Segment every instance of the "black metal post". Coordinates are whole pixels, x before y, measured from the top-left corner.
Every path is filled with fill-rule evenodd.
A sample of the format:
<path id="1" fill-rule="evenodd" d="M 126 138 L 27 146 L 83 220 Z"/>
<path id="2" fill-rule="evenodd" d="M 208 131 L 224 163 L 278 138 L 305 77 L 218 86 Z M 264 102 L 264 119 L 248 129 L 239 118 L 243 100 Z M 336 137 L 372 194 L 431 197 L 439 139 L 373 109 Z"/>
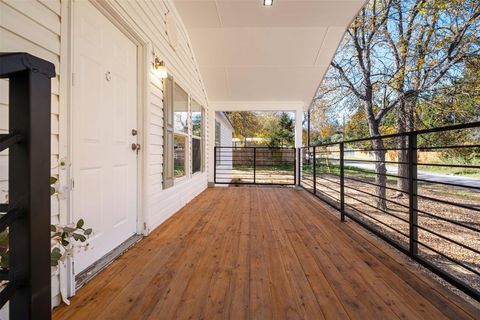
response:
<path id="1" fill-rule="evenodd" d="M 313 193 L 316 194 L 316 161 L 316 148 L 314 145 L 313 150 L 313 162 L 312 160 L 313 168 Z M 310 150 L 309 148 L 308 150 Z"/>
<path id="2" fill-rule="evenodd" d="M 217 168 L 217 146 L 214 146 L 214 183 L 217 183 L 217 176 L 216 172 Z M 232 149 L 232 153 L 233 155 L 233 151 Z"/>
<path id="3" fill-rule="evenodd" d="M 297 171 L 298 169 L 297 180 L 297 185 L 300 186 L 301 186 L 301 176 L 302 158 L 302 149 L 301 147 L 297 149 L 297 161 L 298 165 L 296 169 Z"/>
<path id="4" fill-rule="evenodd" d="M 293 148 L 293 154 L 294 166 L 293 170 L 294 174 L 294 178 L 293 185 L 296 185 L 297 179 L 297 161 L 296 150 L 297 149 Z"/>
<path id="5" fill-rule="evenodd" d="M 453 199 L 435 199 L 419 194 L 418 182 L 424 181 L 430 183 L 434 182 L 418 178 L 418 150 L 424 150 L 458 148 L 476 148 L 476 145 L 449 145 L 418 146 L 418 135 L 474 128 L 480 128 L 480 122 L 473 122 L 464 124 L 393 134 L 376 137 L 371 137 L 345 141 L 322 144 L 315 147 L 331 147 L 340 144 L 340 178 L 341 208 L 332 202 L 319 195 L 321 190 L 317 190 L 317 197 L 341 212 L 342 221 L 348 218 L 365 228 L 403 253 L 408 255 L 431 271 L 467 294 L 476 300 L 480 301 L 480 291 L 473 287 L 467 282 L 460 278 L 448 268 L 434 264 L 431 258 L 419 254 L 419 246 L 422 245 L 450 261 L 455 265 L 470 271 L 474 270 L 468 264 L 450 257 L 425 243 L 418 239 L 418 210 L 418 199 L 424 197 L 430 201 L 435 201 L 456 207 L 476 210 L 476 208 L 457 202 Z M 408 156 L 405 162 L 410 168 L 403 178 L 408 180 L 409 208 L 409 246 L 405 247 L 392 236 L 377 229 L 370 223 L 365 221 L 346 209 L 345 197 L 352 197 L 345 194 L 345 180 L 361 181 L 345 176 L 345 155 L 346 151 L 345 144 L 349 144 L 377 139 L 395 138 L 396 137 L 408 137 Z M 440 234 L 424 225 L 422 229 L 444 239 L 473 252 L 476 250 Z M 475 165 L 453 164 L 445 164 L 446 167 L 477 168 Z M 434 183 L 453 187 L 460 186 L 466 186 L 450 182 L 435 182 Z M 353 205 L 351 211 L 355 210 L 358 214 L 370 217 L 367 213 Z M 454 224 L 466 226 L 443 216 L 441 220 Z M 471 189 L 479 189 L 474 186 L 467 186 Z M 434 216 L 434 214 L 426 212 L 425 215 Z M 364 183 L 371 185 L 377 185 L 369 182 Z M 394 161 L 388 161 L 388 163 L 399 163 Z M 387 176 L 396 177 L 392 173 Z M 429 163 L 420 163 L 425 166 Z M 364 160 L 360 162 L 373 162 Z M 317 185 L 322 184 L 318 180 Z M 376 219 L 378 223 L 383 223 Z"/>
<path id="6" fill-rule="evenodd" d="M 9 57 L 17 56 L 18 60 L 9 60 L 10 67 L 15 67 L 15 62 L 24 70 L 9 75 L 9 117 L 10 131 L 17 132 L 22 135 L 22 141 L 9 148 L 9 207 L 19 210 L 21 218 L 13 220 L 9 228 L 10 282 L 16 284 L 16 289 L 10 301 L 10 319 L 51 319 L 51 278 L 50 255 L 50 161 L 51 99 L 51 79 L 55 74 L 53 64 L 26 54 L 13 54 Z"/>
<path id="7" fill-rule="evenodd" d="M 417 229 L 418 221 L 418 201 L 417 197 L 418 189 L 416 178 L 417 179 L 417 134 L 408 134 L 408 169 L 409 203 L 409 251 L 411 256 L 417 256 L 418 252 L 418 227 Z"/>
<path id="8" fill-rule="evenodd" d="M 307 131 L 307 146 L 310 147 L 311 143 L 311 128 L 310 130 L 311 122 L 311 114 L 310 110 L 308 110 L 307 119 L 307 126 L 308 124 Z"/>
<path id="9" fill-rule="evenodd" d="M 253 173 L 254 177 L 253 175 L 254 185 L 256 182 L 256 149 L 254 146 L 253 151 L 254 149 L 253 158 Z"/>
<path id="10" fill-rule="evenodd" d="M 344 142 L 340 142 L 340 146 L 339 144 L 340 150 L 340 205 L 341 221 L 344 222 L 345 220 L 345 204 L 344 183 Z"/>

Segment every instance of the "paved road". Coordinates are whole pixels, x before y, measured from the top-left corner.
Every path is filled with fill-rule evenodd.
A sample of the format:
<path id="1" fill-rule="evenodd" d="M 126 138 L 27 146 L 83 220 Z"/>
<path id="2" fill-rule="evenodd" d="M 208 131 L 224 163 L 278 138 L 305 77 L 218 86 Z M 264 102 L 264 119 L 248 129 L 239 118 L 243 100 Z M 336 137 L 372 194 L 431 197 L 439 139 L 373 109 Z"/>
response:
<path id="1" fill-rule="evenodd" d="M 451 175 L 441 174 L 424 171 L 418 170 L 418 178 L 421 179 L 437 182 L 451 183 L 463 186 L 470 187 L 475 187 L 480 188 L 480 179 L 478 178 L 467 177 Z M 374 164 L 359 162 L 350 162 L 349 160 L 348 165 L 353 166 L 364 169 L 371 170 L 375 170 Z M 398 170 L 397 166 L 387 165 L 387 173 L 396 175 L 398 174 Z"/>

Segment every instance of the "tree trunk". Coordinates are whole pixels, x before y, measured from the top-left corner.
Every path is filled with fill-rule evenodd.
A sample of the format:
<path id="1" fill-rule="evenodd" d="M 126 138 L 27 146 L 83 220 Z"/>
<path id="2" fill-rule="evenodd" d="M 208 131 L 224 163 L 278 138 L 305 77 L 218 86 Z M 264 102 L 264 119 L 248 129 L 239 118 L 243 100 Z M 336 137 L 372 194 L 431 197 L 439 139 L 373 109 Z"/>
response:
<path id="1" fill-rule="evenodd" d="M 397 178 L 397 194 L 396 196 L 400 197 L 408 193 L 409 184 L 407 179 L 409 172 L 409 167 L 407 163 L 408 161 L 408 150 L 405 149 L 408 147 L 408 136 L 398 137 L 398 148 L 403 150 L 398 150 L 398 162 L 402 162 L 398 164 L 398 176 L 403 178 Z"/>
<path id="2" fill-rule="evenodd" d="M 376 175 L 375 178 L 375 182 L 377 185 L 376 190 L 376 194 L 378 198 L 377 201 L 377 208 L 384 210 L 388 209 L 387 208 L 386 200 L 386 190 L 387 178 L 385 174 L 387 173 L 385 162 L 385 156 L 384 145 L 383 140 L 379 139 L 372 140 L 373 149 L 377 149 L 374 151 L 375 161 L 376 159 L 375 168 Z"/>
<path id="3" fill-rule="evenodd" d="M 373 139 L 372 142 L 372 146 L 374 150 L 375 161 L 375 179 L 376 189 L 375 193 L 377 197 L 377 201 L 376 205 L 378 209 L 387 210 L 386 197 L 386 183 L 387 183 L 385 157 L 385 149 L 383 140 L 379 139 Z M 373 108 L 372 106 L 368 107 L 365 109 L 368 122 L 369 130 L 371 136 L 376 137 L 380 136 L 379 125 L 372 112 Z"/>
<path id="4" fill-rule="evenodd" d="M 397 138 L 397 144 L 398 152 L 397 150 L 398 160 L 398 177 L 408 177 L 408 165 L 402 164 L 408 162 L 408 149 L 407 151 L 408 143 L 408 138 L 405 136 L 401 136 Z M 399 105 L 397 118 L 398 132 L 403 133 L 407 132 L 407 123 L 405 107 L 405 103 L 403 100 Z M 396 196 L 400 197 L 408 192 L 408 179 L 397 178 L 397 192 Z"/>
<path id="5" fill-rule="evenodd" d="M 407 178 L 409 173 L 408 158 L 408 136 L 398 137 L 397 143 L 398 151 L 398 171 L 398 176 L 403 178 L 397 178 L 397 195 L 398 197 L 406 195 L 408 192 L 408 180 Z M 405 99 L 400 104 L 398 111 L 398 116 L 397 120 L 398 128 L 398 132 L 403 133 L 415 130 L 414 112 L 417 99 L 413 91 L 405 93 Z"/>

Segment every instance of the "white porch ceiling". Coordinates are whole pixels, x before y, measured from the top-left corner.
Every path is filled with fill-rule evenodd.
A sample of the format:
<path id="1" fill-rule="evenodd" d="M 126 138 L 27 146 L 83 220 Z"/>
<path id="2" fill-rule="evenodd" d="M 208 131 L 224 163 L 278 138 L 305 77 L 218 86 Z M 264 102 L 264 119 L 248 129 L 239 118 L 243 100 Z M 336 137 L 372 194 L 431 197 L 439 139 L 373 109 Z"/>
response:
<path id="1" fill-rule="evenodd" d="M 301 103 L 305 106 L 309 105 L 341 39 L 346 28 L 364 4 L 366 0 L 308 0 L 274 0 L 273 7 L 263 7 L 263 0 L 174 0 L 176 6 L 188 31 L 210 102 L 218 108 L 224 103 L 239 103 L 246 104 L 250 102 L 260 105 L 264 103 Z"/>

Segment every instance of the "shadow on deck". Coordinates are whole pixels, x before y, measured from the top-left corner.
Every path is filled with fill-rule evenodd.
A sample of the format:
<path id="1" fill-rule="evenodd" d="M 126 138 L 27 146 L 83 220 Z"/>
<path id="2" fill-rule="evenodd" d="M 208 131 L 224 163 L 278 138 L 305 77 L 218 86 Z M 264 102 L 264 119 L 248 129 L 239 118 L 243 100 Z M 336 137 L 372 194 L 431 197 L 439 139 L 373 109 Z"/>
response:
<path id="1" fill-rule="evenodd" d="M 290 188 L 212 188 L 206 190 L 157 229 L 114 262 L 78 292 L 69 307 L 63 306 L 54 310 L 54 319 L 275 319 L 398 319 L 464 319 L 479 318 L 480 310 L 463 300 L 431 278 L 408 266 L 406 257 L 395 252 L 382 242 L 363 231 L 352 222 L 341 223 L 324 204 L 306 192 Z"/>

